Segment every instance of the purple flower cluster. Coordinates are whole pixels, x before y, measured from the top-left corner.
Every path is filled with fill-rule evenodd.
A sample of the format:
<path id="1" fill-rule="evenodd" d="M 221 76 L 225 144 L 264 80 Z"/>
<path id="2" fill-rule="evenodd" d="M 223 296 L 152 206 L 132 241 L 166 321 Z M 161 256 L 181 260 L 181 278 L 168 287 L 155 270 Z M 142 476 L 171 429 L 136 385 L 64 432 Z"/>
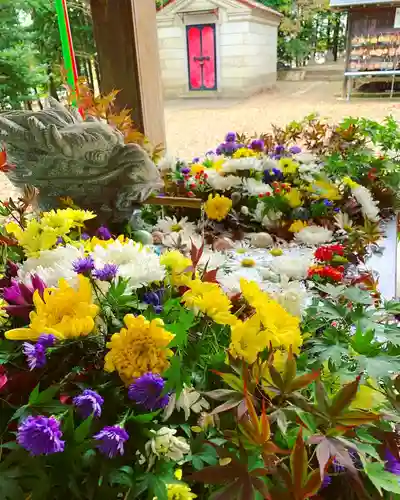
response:
<path id="1" fill-rule="evenodd" d="M 163 298 L 164 290 L 160 289 L 161 290 L 146 292 L 143 297 L 144 302 L 149 305 L 153 306 L 155 313 L 160 314 L 163 310 L 162 300 Z"/>
<path id="2" fill-rule="evenodd" d="M 9 305 L 5 308 L 7 313 L 11 316 L 20 317 L 26 320 L 29 320 L 29 314 L 33 308 L 33 296 L 36 290 L 42 298 L 46 286 L 39 276 L 33 275 L 31 278 L 31 286 L 26 285 L 23 283 L 13 279 L 10 286 L 3 289 L 3 298 Z"/>
<path id="3" fill-rule="evenodd" d="M 90 389 L 85 389 L 82 394 L 77 396 L 73 398 L 73 403 L 82 417 L 86 419 L 91 415 L 97 418 L 101 416 L 102 407 L 104 400 L 97 392 Z"/>
<path id="4" fill-rule="evenodd" d="M 149 411 L 152 411 L 164 408 L 168 404 L 170 395 L 168 394 L 163 394 L 165 382 L 160 375 L 149 372 L 136 379 L 129 387 L 128 397 Z"/>
<path id="5" fill-rule="evenodd" d="M 272 182 L 278 181 L 278 182 L 283 180 L 284 178 L 282 171 L 276 168 L 272 168 L 271 170 L 267 169 L 264 171 L 263 182 L 267 184 L 269 184 Z"/>
<path id="6" fill-rule="evenodd" d="M 95 264 L 93 259 L 91 256 L 87 256 L 76 260 L 72 264 L 74 272 L 78 273 L 76 274 L 81 274 L 85 276 L 88 276 L 94 268 Z"/>
<path id="7" fill-rule="evenodd" d="M 112 264 L 106 263 L 103 268 L 93 270 L 93 277 L 101 281 L 111 281 L 116 277 L 118 270 L 118 266 L 114 264 Z"/>
<path id="8" fill-rule="evenodd" d="M 129 435 L 122 427 L 118 426 L 106 426 L 98 433 L 93 438 L 98 441 L 97 447 L 101 453 L 109 458 L 113 458 L 119 454 L 122 456 L 124 453 L 124 443 L 129 439 Z"/>
<path id="9" fill-rule="evenodd" d="M 51 334 L 42 334 L 39 338 L 36 344 L 32 344 L 28 342 L 23 342 L 23 352 L 26 356 L 28 365 L 31 371 L 37 368 L 41 368 L 45 365 L 47 361 L 46 356 L 46 349 L 53 346 L 56 341 L 56 337 Z"/>
<path id="10" fill-rule="evenodd" d="M 118 270 L 118 265 L 106 263 L 103 268 L 95 269 L 95 264 L 93 259 L 90 255 L 79 259 L 73 262 L 73 269 L 77 274 L 81 274 L 85 276 L 89 276 L 92 274 L 95 279 L 102 281 L 110 281 L 115 278 Z"/>
<path id="11" fill-rule="evenodd" d="M 102 240 L 108 240 L 112 239 L 112 235 L 108 228 L 104 226 L 100 226 L 102 227 L 98 228 L 97 233 L 98 238 Z"/>
<path id="12" fill-rule="evenodd" d="M 264 149 L 264 141 L 261 139 L 255 139 L 251 141 L 250 148 L 254 150 L 255 151 L 262 152 Z"/>
<path id="13" fill-rule="evenodd" d="M 385 469 L 390 472 L 396 475 L 400 475 L 400 462 L 387 448 L 385 451 L 385 461 L 386 459 Z"/>
<path id="14" fill-rule="evenodd" d="M 18 426 L 17 442 L 33 456 L 46 455 L 62 452 L 64 451 L 65 442 L 61 440 L 62 436 L 62 432 L 60 429 L 60 423 L 55 417 L 35 416 L 29 416 Z"/>

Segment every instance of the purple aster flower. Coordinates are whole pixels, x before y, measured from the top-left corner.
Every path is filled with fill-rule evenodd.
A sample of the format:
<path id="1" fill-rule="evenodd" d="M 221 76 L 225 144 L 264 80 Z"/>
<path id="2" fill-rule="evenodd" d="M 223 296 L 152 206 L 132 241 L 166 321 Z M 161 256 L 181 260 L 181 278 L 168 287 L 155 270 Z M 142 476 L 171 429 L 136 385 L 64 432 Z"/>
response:
<path id="1" fill-rule="evenodd" d="M 145 293 L 143 297 L 143 299 L 145 303 L 153 306 L 154 310 L 157 314 L 161 313 L 163 309 L 162 303 L 163 293 L 164 295 L 164 290 L 159 290 L 157 291 L 150 291 Z"/>
<path id="2" fill-rule="evenodd" d="M 285 151 L 285 146 L 283 145 L 276 145 L 275 147 L 274 154 L 278 155 L 282 155 Z"/>
<path id="3" fill-rule="evenodd" d="M 322 482 L 320 490 L 321 489 L 323 489 L 327 487 L 331 484 L 332 480 L 332 479 L 329 475 L 325 474 Z"/>
<path id="4" fill-rule="evenodd" d="M 185 167 L 181 168 L 180 172 L 184 175 L 186 175 L 190 173 L 190 168 L 188 167 Z"/>
<path id="5" fill-rule="evenodd" d="M 101 281 L 112 281 L 116 276 L 118 271 L 118 267 L 116 264 L 112 264 L 106 263 L 103 268 L 97 269 L 93 271 L 93 277 Z"/>
<path id="6" fill-rule="evenodd" d="M 331 207 L 333 206 L 333 202 L 327 199 L 325 199 L 324 198 L 323 203 L 326 207 Z"/>
<path id="7" fill-rule="evenodd" d="M 91 256 L 87 256 L 87 257 L 80 258 L 73 262 L 72 267 L 73 265 L 73 270 L 78 274 L 89 275 L 94 268 L 94 261 L 92 257 Z"/>
<path id="8" fill-rule="evenodd" d="M 101 453 L 105 455 L 109 458 L 114 458 L 117 454 L 124 455 L 124 443 L 129 439 L 129 435 L 124 429 L 119 426 L 106 426 L 98 433 L 94 435 L 94 439 L 98 441 L 97 447 Z"/>
<path id="9" fill-rule="evenodd" d="M 340 212 L 340 208 L 337 207 L 332 210 L 337 213 Z"/>
<path id="10" fill-rule="evenodd" d="M 46 348 L 53 347 L 57 340 L 55 336 L 51 334 L 43 334 L 39 336 L 37 343 L 41 345 Z"/>
<path id="11" fill-rule="evenodd" d="M 64 243 L 64 239 L 62 237 L 58 237 L 56 241 L 56 245 L 62 245 Z"/>
<path id="12" fill-rule="evenodd" d="M 61 440 L 62 436 L 62 432 L 60 429 L 60 423 L 55 417 L 35 416 L 29 416 L 18 427 L 17 441 L 23 448 L 30 452 L 31 456 L 46 455 L 62 452 L 64 451 L 65 442 Z"/>
<path id="13" fill-rule="evenodd" d="M 209 150 L 206 154 L 207 156 L 211 155 L 215 155 L 215 152 L 213 150 Z"/>
<path id="14" fill-rule="evenodd" d="M 255 151 L 263 151 L 264 147 L 264 141 L 261 139 L 253 139 L 249 147 Z"/>
<path id="15" fill-rule="evenodd" d="M 82 394 L 73 398 L 73 403 L 82 417 L 86 419 L 92 414 L 96 417 L 101 417 L 102 408 L 101 408 L 105 400 L 96 392 L 90 389 L 85 389 Z"/>
<path id="16" fill-rule="evenodd" d="M 97 231 L 97 236 L 102 240 L 107 240 L 112 239 L 112 235 L 108 228 L 104 226 L 101 226 Z"/>
<path id="17" fill-rule="evenodd" d="M 13 279 L 10 286 L 3 289 L 3 298 L 9 305 L 5 308 L 7 313 L 11 316 L 21 317 L 26 320 L 29 320 L 29 314 L 33 308 L 33 296 L 36 290 L 37 290 L 41 298 L 46 287 L 46 286 L 39 276 L 33 275 L 31 278 L 31 286 L 26 285 Z"/>
<path id="18" fill-rule="evenodd" d="M 229 132 L 226 134 L 225 141 L 228 142 L 235 142 L 236 138 L 236 132 Z"/>
<path id="19" fill-rule="evenodd" d="M 43 334 L 40 335 L 36 344 L 34 344 L 27 342 L 23 342 L 23 352 L 27 359 L 28 365 L 31 371 L 37 368 L 41 368 L 45 365 L 47 361 L 46 356 L 46 349 L 53 346 L 57 340 L 55 336 L 51 334 Z"/>
<path id="20" fill-rule="evenodd" d="M 200 162 L 200 158 L 199 157 L 195 157 L 194 159 L 193 157 L 192 163 L 199 163 Z"/>
<path id="21" fill-rule="evenodd" d="M 386 460 L 385 469 L 388 471 L 396 475 L 400 475 L 400 462 L 387 448 L 385 451 L 385 462 Z"/>
<path id="22" fill-rule="evenodd" d="M 81 234 L 81 240 L 86 241 L 90 239 L 90 235 L 89 234 L 84 232 L 84 233 Z"/>
<path id="23" fill-rule="evenodd" d="M 29 368 L 31 371 L 35 369 L 44 367 L 47 361 L 46 358 L 46 347 L 39 343 L 35 344 L 32 344 L 28 342 L 23 342 L 23 353 L 25 354 Z"/>
<path id="24" fill-rule="evenodd" d="M 295 145 L 289 148 L 289 152 L 293 154 L 297 154 L 301 153 L 302 149 L 299 146 Z"/>
<path id="25" fill-rule="evenodd" d="M 216 148 L 216 155 L 220 155 L 222 154 L 222 150 L 220 146 Z"/>
<path id="26" fill-rule="evenodd" d="M 169 403 L 169 394 L 163 394 L 163 390 L 166 383 L 160 375 L 149 372 L 136 379 L 129 387 L 128 397 L 147 410 L 152 411 L 164 408 Z"/>

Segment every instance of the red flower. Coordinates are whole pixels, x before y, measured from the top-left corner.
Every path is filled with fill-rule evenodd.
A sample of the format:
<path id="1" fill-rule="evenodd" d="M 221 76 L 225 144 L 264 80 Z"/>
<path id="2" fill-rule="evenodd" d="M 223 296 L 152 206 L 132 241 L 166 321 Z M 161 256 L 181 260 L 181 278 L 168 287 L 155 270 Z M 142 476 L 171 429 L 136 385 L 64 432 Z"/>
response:
<path id="1" fill-rule="evenodd" d="M 315 252 L 314 255 L 316 259 L 322 262 L 331 262 L 335 256 L 344 256 L 345 246 L 338 244 L 333 245 L 328 245 L 319 247 Z"/>
<path id="2" fill-rule="evenodd" d="M 328 265 L 329 266 L 315 266 L 311 267 L 308 271 L 308 277 L 311 278 L 314 276 L 318 276 L 322 278 L 326 278 L 335 281 L 340 281 L 343 279 L 344 267 L 340 266 L 336 268 Z"/>

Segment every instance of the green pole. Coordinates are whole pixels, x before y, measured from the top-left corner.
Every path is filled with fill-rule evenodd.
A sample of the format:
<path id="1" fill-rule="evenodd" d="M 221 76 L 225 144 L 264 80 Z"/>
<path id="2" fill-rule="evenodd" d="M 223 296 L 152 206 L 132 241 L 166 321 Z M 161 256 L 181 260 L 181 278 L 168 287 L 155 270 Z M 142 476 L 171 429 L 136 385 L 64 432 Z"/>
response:
<path id="1" fill-rule="evenodd" d="M 73 104 L 76 104 L 76 101 L 78 89 L 78 75 L 75 56 L 72 39 L 67 7 L 66 0 L 55 0 L 56 9 L 60 34 L 64 64 L 66 73 L 67 82 L 74 95 Z"/>

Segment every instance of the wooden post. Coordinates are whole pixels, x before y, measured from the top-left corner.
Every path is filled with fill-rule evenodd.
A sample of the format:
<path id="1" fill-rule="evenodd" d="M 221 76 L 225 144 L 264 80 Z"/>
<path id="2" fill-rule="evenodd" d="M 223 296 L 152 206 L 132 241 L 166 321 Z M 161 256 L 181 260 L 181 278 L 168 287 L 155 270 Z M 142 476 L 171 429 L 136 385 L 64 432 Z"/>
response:
<path id="1" fill-rule="evenodd" d="M 154 144 L 165 143 L 164 115 L 160 71 L 156 18 L 155 0 L 90 0 L 91 6 L 94 30 L 100 68 L 100 90 L 105 94 L 117 89 L 121 91 L 116 100 L 117 107 L 121 109 L 126 108 L 132 109 L 132 117 L 136 125 L 150 140 Z"/>
<path id="2" fill-rule="evenodd" d="M 352 26 L 351 21 L 351 11 L 350 8 L 347 12 L 346 28 L 345 45 L 345 52 L 346 50 L 345 59 L 345 72 L 349 71 L 349 64 L 351 48 L 351 30 Z M 349 98 L 351 91 L 350 85 L 352 85 L 352 79 L 345 76 L 344 77 L 342 88 L 342 98 Z"/>

